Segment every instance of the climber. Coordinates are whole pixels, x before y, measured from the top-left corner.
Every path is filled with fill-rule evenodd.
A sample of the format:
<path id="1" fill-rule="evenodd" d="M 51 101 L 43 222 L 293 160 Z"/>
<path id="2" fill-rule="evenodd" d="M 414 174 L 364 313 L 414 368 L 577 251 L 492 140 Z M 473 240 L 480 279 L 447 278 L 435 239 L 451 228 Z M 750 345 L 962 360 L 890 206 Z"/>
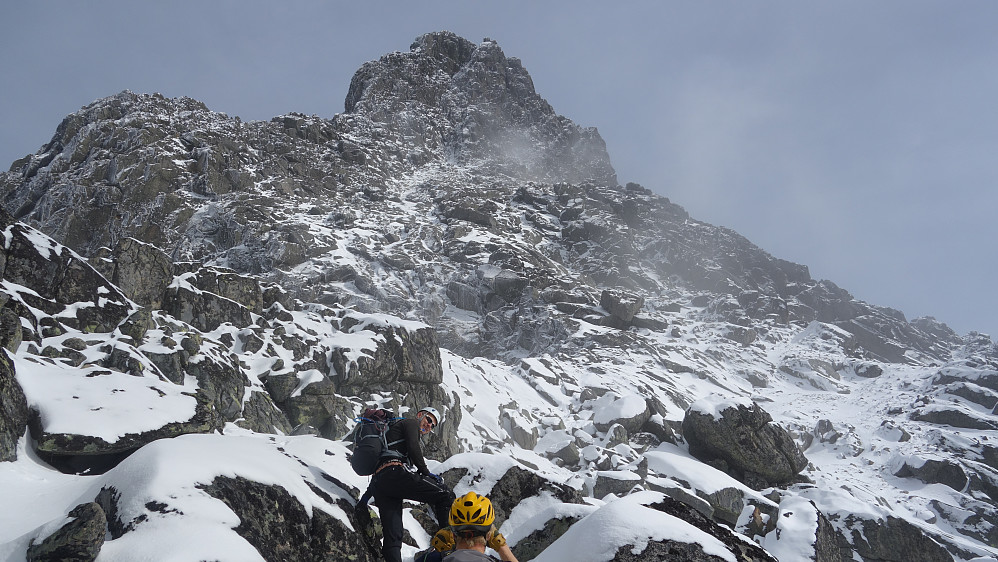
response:
<path id="1" fill-rule="evenodd" d="M 495 513 L 490 500 L 472 491 L 453 501 L 449 516 L 450 527 L 439 530 L 432 540 L 432 548 L 418 554 L 414 557 L 415 562 L 478 562 L 484 561 L 499 562 L 517 562 L 504 537 L 495 527 Z M 486 545 L 501 555 L 499 559 L 485 553 Z"/>
<path id="2" fill-rule="evenodd" d="M 371 485 L 375 502 L 379 512 L 383 529 L 382 555 L 387 562 L 401 562 L 401 549 L 403 533 L 403 500 L 407 499 L 427 503 L 433 511 L 438 523 L 442 527 L 447 525 L 448 514 L 455 495 L 444 483 L 442 478 L 428 470 L 420 447 L 420 437 L 429 433 L 445 420 L 439 411 L 431 407 L 425 407 L 418 411 L 415 418 L 406 418 L 395 424 L 389 429 L 386 437 L 390 447 L 405 456 L 405 461 L 396 457 L 384 458 L 376 469 Z"/>

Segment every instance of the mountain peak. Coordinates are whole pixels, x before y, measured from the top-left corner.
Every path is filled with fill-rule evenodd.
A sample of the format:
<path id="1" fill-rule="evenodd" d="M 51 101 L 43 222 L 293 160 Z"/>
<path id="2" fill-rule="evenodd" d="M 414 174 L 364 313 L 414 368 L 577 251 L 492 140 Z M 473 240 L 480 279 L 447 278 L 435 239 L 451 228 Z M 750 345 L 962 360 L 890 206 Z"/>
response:
<path id="1" fill-rule="evenodd" d="M 394 52 L 363 65 L 353 76 L 345 102 L 345 113 L 361 115 L 394 131 L 420 150 L 426 150 L 454 163 L 494 165 L 501 173 L 527 179 L 571 182 L 590 181 L 616 186 L 616 174 L 611 165 L 604 141 L 595 128 L 584 128 L 557 114 L 548 102 L 536 93 L 531 77 L 518 59 L 507 57 L 495 41 L 488 39 L 477 45 L 450 32 L 437 32 L 420 36 L 412 44 L 408 53 Z"/>

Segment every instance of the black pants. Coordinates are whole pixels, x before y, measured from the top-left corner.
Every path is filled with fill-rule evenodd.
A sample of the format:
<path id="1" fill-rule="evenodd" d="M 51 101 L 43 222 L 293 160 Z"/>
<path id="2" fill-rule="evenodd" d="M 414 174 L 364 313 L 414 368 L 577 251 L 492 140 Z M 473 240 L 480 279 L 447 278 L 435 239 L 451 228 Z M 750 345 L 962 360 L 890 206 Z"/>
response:
<path id="1" fill-rule="evenodd" d="M 430 477 L 412 473 L 400 466 L 392 466 L 384 469 L 374 477 L 374 494 L 375 504 L 378 508 L 383 529 L 383 540 L 382 555 L 387 562 L 401 562 L 401 549 L 403 533 L 403 499 L 424 502 L 430 506 L 440 526 L 448 525 L 449 512 L 456 495 L 443 484 Z"/>

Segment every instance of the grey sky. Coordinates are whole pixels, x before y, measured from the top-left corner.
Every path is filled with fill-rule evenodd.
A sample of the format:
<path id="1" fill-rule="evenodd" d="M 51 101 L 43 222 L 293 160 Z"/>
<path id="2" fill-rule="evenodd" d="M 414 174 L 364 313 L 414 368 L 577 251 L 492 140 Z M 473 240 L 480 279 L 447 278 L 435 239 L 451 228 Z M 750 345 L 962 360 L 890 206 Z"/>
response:
<path id="1" fill-rule="evenodd" d="M 0 11 L 0 167 L 47 143 L 62 117 L 95 99 L 126 90 L 198 98 L 214 110 L 256 121 L 293 111 L 329 117 L 342 110 L 348 82 L 361 63 L 407 47 L 421 33 L 447 29 L 474 41 L 493 37 L 508 56 L 520 57 L 539 91 L 561 115 L 601 131 L 621 182 L 636 181 L 683 205 L 695 218 L 734 229 L 775 256 L 808 265 L 813 277 L 830 279 L 862 300 L 902 310 L 909 319 L 932 314 L 962 334 L 975 329 L 998 337 L 998 293 L 995 289 L 998 179 L 998 3 L 981 1 L 693 2 L 451 2 L 188 1 L 6 2 Z"/>

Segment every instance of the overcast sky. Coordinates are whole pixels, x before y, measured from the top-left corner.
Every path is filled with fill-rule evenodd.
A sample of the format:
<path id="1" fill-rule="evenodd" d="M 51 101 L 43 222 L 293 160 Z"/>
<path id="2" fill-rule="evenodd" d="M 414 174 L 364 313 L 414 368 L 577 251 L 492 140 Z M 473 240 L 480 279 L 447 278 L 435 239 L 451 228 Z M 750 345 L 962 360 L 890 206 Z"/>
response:
<path id="1" fill-rule="evenodd" d="M 497 40 L 507 55 L 521 58 L 538 91 L 560 113 L 583 126 L 596 126 L 605 140 L 620 182 L 636 181 L 685 207 L 694 218 L 734 229 L 775 256 L 809 266 L 813 278 L 832 280 L 861 300 L 902 310 L 909 319 L 931 314 L 962 334 L 975 330 L 998 336 L 998 292 L 995 287 L 998 183 L 998 2 L 852 1 L 823 2 L 557 1 L 449 2 L 189 1 L 91 1 L 5 2 L 0 9 L 0 164 L 3 168 L 47 142 L 62 118 L 92 101 L 125 90 L 197 98 L 213 109 L 248 120 L 262 120 L 293 111 L 329 117 L 341 111 L 351 75 L 364 62 L 407 47 L 421 33 L 447 29 L 478 43 L 485 37 Z"/>

